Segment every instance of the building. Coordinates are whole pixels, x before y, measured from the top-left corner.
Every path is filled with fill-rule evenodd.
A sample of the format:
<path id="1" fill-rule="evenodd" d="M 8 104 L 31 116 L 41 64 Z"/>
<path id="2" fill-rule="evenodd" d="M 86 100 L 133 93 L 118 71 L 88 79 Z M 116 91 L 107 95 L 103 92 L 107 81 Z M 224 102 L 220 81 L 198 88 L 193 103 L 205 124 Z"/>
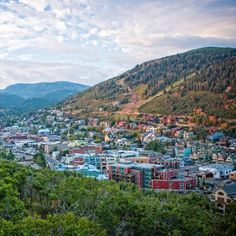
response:
<path id="1" fill-rule="evenodd" d="M 226 162 L 227 158 L 228 160 L 228 154 L 227 153 L 222 151 L 223 152 L 213 153 L 212 157 L 212 161 L 219 163 L 223 163 Z"/>
<path id="2" fill-rule="evenodd" d="M 74 159 L 70 161 L 70 164 L 73 165 L 83 165 L 85 162 L 84 157 L 75 157 Z"/>
<path id="3" fill-rule="evenodd" d="M 196 185 L 196 178 L 192 177 L 187 177 L 183 176 L 180 178 L 177 174 L 177 170 L 171 169 L 167 169 L 162 165 L 153 164 L 147 163 L 142 163 L 123 162 L 115 164 L 109 166 L 109 178 L 118 181 L 124 181 L 136 184 L 140 188 L 164 189 L 179 190 L 184 190 L 192 188 Z"/>
<path id="4" fill-rule="evenodd" d="M 48 154 L 53 152 L 55 151 L 59 151 L 68 150 L 68 143 L 66 142 L 60 143 L 62 142 L 49 142 L 47 143 L 46 143 L 44 147 L 44 151 Z"/>
<path id="5" fill-rule="evenodd" d="M 98 169 L 101 170 L 101 160 L 100 156 L 94 155 L 84 155 L 84 162 L 85 164 L 94 166 Z"/>
<path id="6" fill-rule="evenodd" d="M 212 134 L 213 135 L 208 136 L 208 139 L 212 142 L 216 142 L 220 140 L 220 139 L 224 137 L 224 133 L 222 132 L 216 132 Z"/>
<path id="7" fill-rule="evenodd" d="M 217 179 L 223 178 L 227 178 L 229 175 L 229 173 L 233 171 L 233 166 L 225 164 L 221 164 L 215 163 L 217 164 L 211 164 L 199 167 L 199 171 L 201 172 L 212 173 L 214 178 Z"/>
<path id="8" fill-rule="evenodd" d="M 113 164 L 117 163 L 117 159 L 119 158 L 112 156 L 101 156 L 100 161 L 101 159 L 101 170 L 104 174 L 105 173 L 109 172 L 109 167 L 112 163 Z"/>
<path id="9" fill-rule="evenodd" d="M 85 154 L 94 153 L 98 154 L 102 153 L 102 147 L 97 145 L 88 145 L 84 146 L 77 148 L 71 150 L 70 153 L 73 154 Z"/>
<path id="10" fill-rule="evenodd" d="M 76 166 L 66 165 L 61 163 L 57 165 L 56 170 L 61 171 L 73 171 L 79 173 L 84 176 L 94 178 L 98 180 L 108 180 L 107 176 L 95 167 L 96 166 L 86 164 L 84 165 L 80 165 Z"/>
<path id="11" fill-rule="evenodd" d="M 138 163 L 150 163 L 150 157 L 144 156 L 140 156 L 142 157 L 130 157 L 119 159 L 122 161 L 130 161 Z"/>
<path id="12" fill-rule="evenodd" d="M 37 134 L 40 136 L 49 136 L 51 132 L 49 129 L 41 129 L 39 130 L 38 130 Z"/>
<path id="13" fill-rule="evenodd" d="M 151 180 L 151 188 L 156 189 L 162 189 L 179 190 L 186 190 L 191 189 L 196 186 L 196 178 L 186 176 L 181 178 L 180 176 L 178 179 L 176 175 L 172 175 L 170 179 L 157 179 Z"/>
<path id="14" fill-rule="evenodd" d="M 172 169 L 179 169 L 180 165 L 180 161 L 181 160 L 177 159 L 167 158 L 169 159 L 164 159 L 156 160 L 153 162 L 152 160 L 152 163 L 165 166 L 165 168 Z"/>
<path id="15" fill-rule="evenodd" d="M 225 211 L 226 205 L 232 202 L 232 201 L 236 201 L 236 183 L 234 183 L 232 184 L 226 185 L 222 188 L 215 190 L 212 196 L 214 201 L 216 202 L 216 206 L 224 213 Z"/>
<path id="16" fill-rule="evenodd" d="M 236 165 L 236 154 L 232 154 L 228 156 L 226 160 L 227 163 L 234 165 Z"/>
<path id="17" fill-rule="evenodd" d="M 236 181 L 236 171 L 233 171 L 229 173 L 229 179 L 233 181 Z"/>

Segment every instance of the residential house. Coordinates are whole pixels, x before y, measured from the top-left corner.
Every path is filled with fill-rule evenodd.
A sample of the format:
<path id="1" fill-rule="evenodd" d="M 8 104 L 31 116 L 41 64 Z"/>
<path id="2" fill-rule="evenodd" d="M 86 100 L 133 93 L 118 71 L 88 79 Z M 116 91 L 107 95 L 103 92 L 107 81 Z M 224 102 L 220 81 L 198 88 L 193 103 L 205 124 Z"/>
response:
<path id="1" fill-rule="evenodd" d="M 236 181 L 236 171 L 232 171 L 229 175 L 229 179 L 233 181 Z"/>
<path id="2" fill-rule="evenodd" d="M 112 142 L 114 139 L 112 135 L 113 134 L 106 134 L 104 137 L 104 141 L 107 143 Z"/>
<path id="3" fill-rule="evenodd" d="M 224 133 L 222 132 L 216 132 L 212 134 L 213 135 L 208 136 L 208 139 L 212 142 L 216 142 L 220 140 L 220 139 L 224 137 Z"/>
<path id="4" fill-rule="evenodd" d="M 232 150 L 236 150 L 236 139 L 231 139 L 227 142 L 229 143 L 229 148 Z"/>
<path id="5" fill-rule="evenodd" d="M 49 136 L 51 132 L 49 129 L 41 129 L 39 130 L 38 130 L 37 134 L 40 136 Z"/>
<path id="6" fill-rule="evenodd" d="M 212 158 L 213 161 L 219 163 L 225 163 L 228 157 L 228 154 L 225 152 L 224 151 L 217 153 L 213 153 Z"/>
<path id="7" fill-rule="evenodd" d="M 152 141 L 156 140 L 156 135 L 152 133 L 149 133 L 145 135 L 142 140 L 144 143 L 148 143 Z"/>
<path id="8" fill-rule="evenodd" d="M 231 154 L 227 157 L 226 162 L 233 165 L 236 165 L 236 153 L 233 153 Z"/>
<path id="9" fill-rule="evenodd" d="M 232 202 L 232 201 L 236 201 L 236 183 L 234 183 L 232 184 L 226 185 L 222 188 L 215 190 L 212 196 L 215 202 L 216 202 L 216 206 L 224 213 L 225 213 L 226 205 Z"/>

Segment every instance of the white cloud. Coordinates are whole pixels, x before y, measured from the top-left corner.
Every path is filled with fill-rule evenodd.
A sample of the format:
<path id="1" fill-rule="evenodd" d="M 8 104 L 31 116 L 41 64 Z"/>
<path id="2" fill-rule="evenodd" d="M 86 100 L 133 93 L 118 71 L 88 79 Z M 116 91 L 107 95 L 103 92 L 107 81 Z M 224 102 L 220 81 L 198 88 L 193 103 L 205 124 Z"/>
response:
<path id="1" fill-rule="evenodd" d="M 67 15 L 71 14 L 71 10 L 68 8 L 64 8 L 66 9 L 57 10 L 59 9 L 54 9 L 53 11 L 55 14 L 57 18 L 61 19 L 62 17 L 62 19 L 66 17 Z"/>
<path id="2" fill-rule="evenodd" d="M 87 0 L 18 0 L 20 1 L 0 2 L 0 58 L 5 61 L 10 60 L 28 61 L 29 67 L 34 65 L 33 61 L 43 63 L 36 67 L 48 72 L 51 65 L 54 69 L 54 64 L 44 64 L 53 63 L 78 64 L 76 71 L 80 71 L 95 83 L 101 80 L 100 75 L 104 75 L 104 79 L 131 67 L 137 63 L 193 48 L 205 46 L 229 46 L 236 47 L 236 33 L 235 29 L 236 15 L 236 5 L 235 1 L 189 0 L 178 1 L 150 0 L 145 1 L 137 0 L 117 1 L 103 0 L 99 1 Z M 14 79 L 10 74 L 10 70 L 2 70 L 2 80 L 0 86 L 7 83 L 7 77 Z M 17 70 L 21 75 L 29 72 L 23 67 Z M 63 80 L 71 79 L 68 72 L 60 74 L 66 76 Z M 42 74 L 37 69 L 37 76 L 33 77 L 38 80 Z M 44 79 L 52 79 L 54 74 L 51 74 Z M 21 76 L 13 75 L 20 80 Z"/>
<path id="3" fill-rule="evenodd" d="M 61 21 L 59 21 L 56 23 L 56 27 L 58 31 L 58 32 L 64 34 L 62 33 L 66 33 L 67 29 L 65 22 Z"/>
<path id="4" fill-rule="evenodd" d="M 89 65 L 81 65 L 53 63 L 49 64 L 45 63 L 40 63 L 24 61 L 10 61 L 0 60 L 0 88 L 3 88 L 10 84 L 19 82 L 32 83 L 47 81 L 51 82 L 52 81 L 62 81 L 66 78 L 70 81 L 82 83 L 92 85 L 90 84 L 94 84 L 94 78 L 96 77 L 98 81 L 102 81 L 105 78 L 109 78 L 109 72 L 104 70 L 105 71 L 101 72 L 98 67 Z M 91 71 L 88 76 L 87 71 Z"/>
<path id="5" fill-rule="evenodd" d="M 98 41 L 95 40 L 91 40 L 90 42 L 93 46 L 97 46 L 98 45 Z"/>
<path id="6" fill-rule="evenodd" d="M 47 1 L 43 0 L 19 0 L 19 2 L 31 7 L 38 11 L 43 11 L 46 6 L 47 6 Z"/>

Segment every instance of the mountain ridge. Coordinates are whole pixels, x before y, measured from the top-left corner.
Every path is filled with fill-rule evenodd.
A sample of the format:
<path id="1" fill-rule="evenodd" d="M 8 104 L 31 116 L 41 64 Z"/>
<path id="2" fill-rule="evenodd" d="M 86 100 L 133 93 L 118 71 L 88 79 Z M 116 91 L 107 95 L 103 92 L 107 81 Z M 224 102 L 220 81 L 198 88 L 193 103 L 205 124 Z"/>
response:
<path id="1" fill-rule="evenodd" d="M 19 83 L 11 85 L 0 91 L 0 97 L 1 99 L 0 104 L 0 108 L 5 109 L 9 109 L 11 113 L 14 110 L 20 112 L 26 112 L 35 110 L 39 109 L 62 102 L 67 98 L 80 92 L 88 88 L 89 86 L 83 84 L 64 81 L 58 81 L 54 82 L 44 82 L 31 84 L 29 83 Z"/>
<path id="2" fill-rule="evenodd" d="M 88 85 L 87 85 L 65 81 L 57 81 L 53 82 L 49 82 L 32 83 L 18 83 L 11 85 L 7 86 L 6 88 L 1 91 L 6 93 L 21 96 L 25 98 L 29 98 L 42 97 L 42 92 L 44 96 L 45 95 L 52 92 L 51 91 L 51 90 L 56 91 L 60 90 L 64 90 L 81 91 L 89 87 Z"/>
<path id="3" fill-rule="evenodd" d="M 205 48 L 195 49 L 162 58 L 151 60 L 138 65 L 122 74 L 100 83 L 94 86 L 74 97 L 66 101 L 64 105 L 65 110 L 71 111 L 73 113 L 82 113 L 86 112 L 89 114 L 93 113 L 98 114 L 103 112 L 134 113 L 140 113 L 165 114 L 165 111 L 156 109 L 149 109 L 161 105 L 154 99 L 157 95 L 162 98 L 166 96 L 166 92 L 173 93 L 177 89 L 179 94 L 185 99 L 189 94 L 195 95 L 195 93 L 190 93 L 190 89 L 197 90 L 193 92 L 205 91 L 205 95 L 214 100 L 212 94 L 216 94 L 221 96 L 233 96 L 233 104 L 235 101 L 235 92 L 233 84 L 236 84 L 236 70 L 235 72 L 236 64 L 235 60 L 236 54 L 236 48 L 229 48 L 207 47 Z M 188 115 L 192 114 L 195 108 L 203 108 L 200 103 L 195 102 L 187 105 L 189 107 L 183 115 Z M 216 116 L 230 117 L 229 111 L 224 110 L 224 104 L 218 105 L 219 111 Z M 182 110 L 178 107 L 171 112 L 166 112 L 169 114 L 178 114 Z M 230 91 L 221 91 L 220 86 L 224 88 L 232 86 Z M 227 104 L 230 98 L 224 99 Z M 183 102 L 181 97 L 177 103 Z M 149 106 L 145 106 L 145 102 L 149 102 Z M 134 108 L 138 102 L 141 105 Z M 190 78 L 191 86 L 189 83 L 187 78 Z M 233 110 L 232 115 L 236 114 Z M 206 76 L 202 79 L 199 77 Z M 226 70 L 230 67 L 230 71 Z M 206 83 L 204 86 L 204 78 Z M 198 87 L 194 86 L 198 83 Z M 200 96 L 200 100 L 203 98 Z M 208 113 L 207 109 L 205 112 Z"/>

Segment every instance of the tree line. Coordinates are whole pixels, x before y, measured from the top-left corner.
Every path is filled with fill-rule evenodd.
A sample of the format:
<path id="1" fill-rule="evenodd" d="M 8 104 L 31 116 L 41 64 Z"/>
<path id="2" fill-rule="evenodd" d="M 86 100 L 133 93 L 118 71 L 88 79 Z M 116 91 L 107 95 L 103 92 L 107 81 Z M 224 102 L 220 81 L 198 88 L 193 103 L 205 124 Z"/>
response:
<path id="1" fill-rule="evenodd" d="M 125 235 L 123 236 L 147 235 L 235 235 L 236 229 L 235 218 L 236 212 L 235 205 L 231 206 L 225 216 L 220 215 L 206 197 L 196 193 L 184 194 L 180 194 L 168 192 L 159 192 L 138 190 L 135 186 L 125 183 L 116 183 L 112 181 L 105 181 L 101 182 L 91 178 L 85 178 L 76 173 L 70 172 L 57 172 L 46 169 L 38 170 L 34 170 L 6 160 L 0 160 L 0 171 L 1 175 L 0 184 L 0 235 L 78 235 L 87 236 L 98 235 Z"/>

